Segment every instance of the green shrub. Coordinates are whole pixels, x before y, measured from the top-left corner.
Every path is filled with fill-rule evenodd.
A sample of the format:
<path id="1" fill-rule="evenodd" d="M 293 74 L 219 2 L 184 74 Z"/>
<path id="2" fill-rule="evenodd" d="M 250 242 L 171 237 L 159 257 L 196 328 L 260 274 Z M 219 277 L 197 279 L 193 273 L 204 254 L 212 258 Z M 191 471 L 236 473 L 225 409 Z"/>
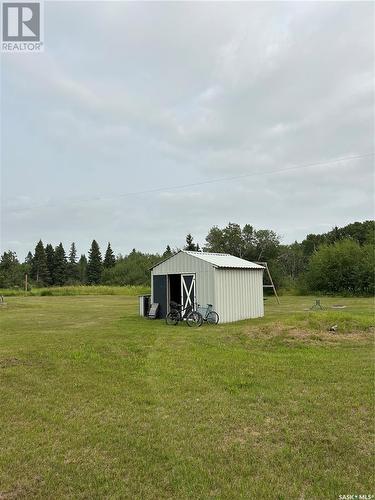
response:
<path id="1" fill-rule="evenodd" d="M 311 257 L 305 277 L 306 281 L 306 285 L 310 291 L 316 291 L 331 294 L 359 295 L 357 294 L 370 295 L 374 293 L 374 269 L 375 265 L 374 252 L 374 246 L 369 244 L 361 246 L 355 241 L 347 239 L 337 242 L 332 245 L 322 245 Z"/>

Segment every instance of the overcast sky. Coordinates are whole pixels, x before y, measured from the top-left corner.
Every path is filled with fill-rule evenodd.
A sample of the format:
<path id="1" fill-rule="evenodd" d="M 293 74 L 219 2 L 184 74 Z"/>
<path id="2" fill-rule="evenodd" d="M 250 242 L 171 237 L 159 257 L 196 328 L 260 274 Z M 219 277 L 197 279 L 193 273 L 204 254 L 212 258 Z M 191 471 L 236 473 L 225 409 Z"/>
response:
<path id="1" fill-rule="evenodd" d="M 41 54 L 3 54 L 1 63 L 2 131 L 2 250 L 14 249 L 22 260 L 39 239 L 57 245 L 61 240 L 66 247 L 75 240 L 79 252 L 86 252 L 93 237 L 103 246 L 110 240 L 116 253 L 128 253 L 133 247 L 145 251 L 163 251 L 166 245 L 182 246 L 188 231 L 202 244 L 210 226 L 233 222 L 274 229 L 287 242 L 303 239 L 308 232 L 325 232 L 335 226 L 374 217 L 373 157 L 271 173 L 292 167 L 374 152 L 374 2 L 333 3 L 168 3 L 74 2 L 46 2 L 45 15 L 45 51 Z M 210 183 L 204 181 L 238 176 L 242 178 Z M 172 189 L 177 185 L 195 184 L 187 188 Z"/>

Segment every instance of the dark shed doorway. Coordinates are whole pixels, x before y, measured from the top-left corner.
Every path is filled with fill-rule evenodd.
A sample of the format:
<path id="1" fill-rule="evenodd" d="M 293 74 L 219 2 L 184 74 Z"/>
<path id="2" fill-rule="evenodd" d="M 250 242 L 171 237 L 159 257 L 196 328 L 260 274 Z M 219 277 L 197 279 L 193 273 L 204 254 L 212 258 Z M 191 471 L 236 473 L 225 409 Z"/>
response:
<path id="1" fill-rule="evenodd" d="M 176 304 L 181 304 L 181 275 L 179 274 L 170 274 L 169 277 L 169 301 L 172 302 L 172 301 L 178 303 Z"/>

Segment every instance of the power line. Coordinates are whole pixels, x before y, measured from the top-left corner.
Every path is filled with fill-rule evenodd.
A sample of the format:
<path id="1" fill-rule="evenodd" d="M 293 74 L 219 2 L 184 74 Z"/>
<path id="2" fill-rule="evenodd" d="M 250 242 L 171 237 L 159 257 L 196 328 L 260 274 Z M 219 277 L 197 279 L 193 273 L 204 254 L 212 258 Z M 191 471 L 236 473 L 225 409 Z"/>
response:
<path id="1" fill-rule="evenodd" d="M 162 192 L 168 192 L 179 189 L 183 189 L 216 183 L 225 182 L 256 176 L 263 176 L 276 174 L 296 170 L 300 170 L 313 167 L 324 166 L 331 166 L 335 164 L 364 158 L 374 156 L 375 152 L 371 152 L 353 156 L 334 159 L 306 164 L 298 165 L 276 170 L 257 172 L 250 172 L 250 173 L 233 176 L 213 179 L 191 183 L 172 186 L 167 186 L 140 191 L 126 193 L 108 197 L 94 197 L 79 200 L 79 203 L 85 203 L 95 201 L 104 201 L 140 195 Z M 45 203 L 47 204 L 31 207 L 30 206 L 23 208 L 13 209 L 12 212 L 23 211 L 31 209 L 38 209 L 58 207 L 60 205 Z"/>
<path id="2" fill-rule="evenodd" d="M 235 176 L 212 179 L 187 184 L 158 188 L 125 194 L 116 196 L 116 198 L 136 195 L 141 194 L 146 194 L 163 191 L 167 191 L 176 189 L 180 189 L 202 185 L 220 182 L 230 181 L 253 176 L 261 176 L 280 173 L 293 170 L 308 168 L 314 166 L 318 166 L 359 159 L 375 155 L 375 153 L 368 153 L 360 155 L 330 160 L 296 166 L 288 167 L 283 169 L 263 172 L 254 172 Z"/>

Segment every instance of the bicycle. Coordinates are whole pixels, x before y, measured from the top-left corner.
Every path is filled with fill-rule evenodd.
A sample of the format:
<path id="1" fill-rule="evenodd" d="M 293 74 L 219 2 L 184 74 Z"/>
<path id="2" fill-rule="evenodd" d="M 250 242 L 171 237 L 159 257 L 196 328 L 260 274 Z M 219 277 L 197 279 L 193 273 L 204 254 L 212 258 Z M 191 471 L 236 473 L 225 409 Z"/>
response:
<path id="1" fill-rule="evenodd" d="M 203 307 L 198 304 L 198 311 L 201 315 L 203 319 L 203 321 L 207 322 L 209 324 L 218 324 L 219 322 L 219 316 L 217 312 L 213 310 L 213 305 L 211 304 L 207 304 L 207 307 Z"/>
<path id="2" fill-rule="evenodd" d="M 200 327 L 203 322 L 203 318 L 201 314 L 197 311 L 193 310 L 192 306 L 190 305 L 183 309 L 182 305 L 178 304 L 175 302 L 170 302 L 170 306 L 171 310 L 166 317 L 166 323 L 169 325 L 177 325 L 181 321 L 185 320 L 189 327 L 196 326 Z"/>

